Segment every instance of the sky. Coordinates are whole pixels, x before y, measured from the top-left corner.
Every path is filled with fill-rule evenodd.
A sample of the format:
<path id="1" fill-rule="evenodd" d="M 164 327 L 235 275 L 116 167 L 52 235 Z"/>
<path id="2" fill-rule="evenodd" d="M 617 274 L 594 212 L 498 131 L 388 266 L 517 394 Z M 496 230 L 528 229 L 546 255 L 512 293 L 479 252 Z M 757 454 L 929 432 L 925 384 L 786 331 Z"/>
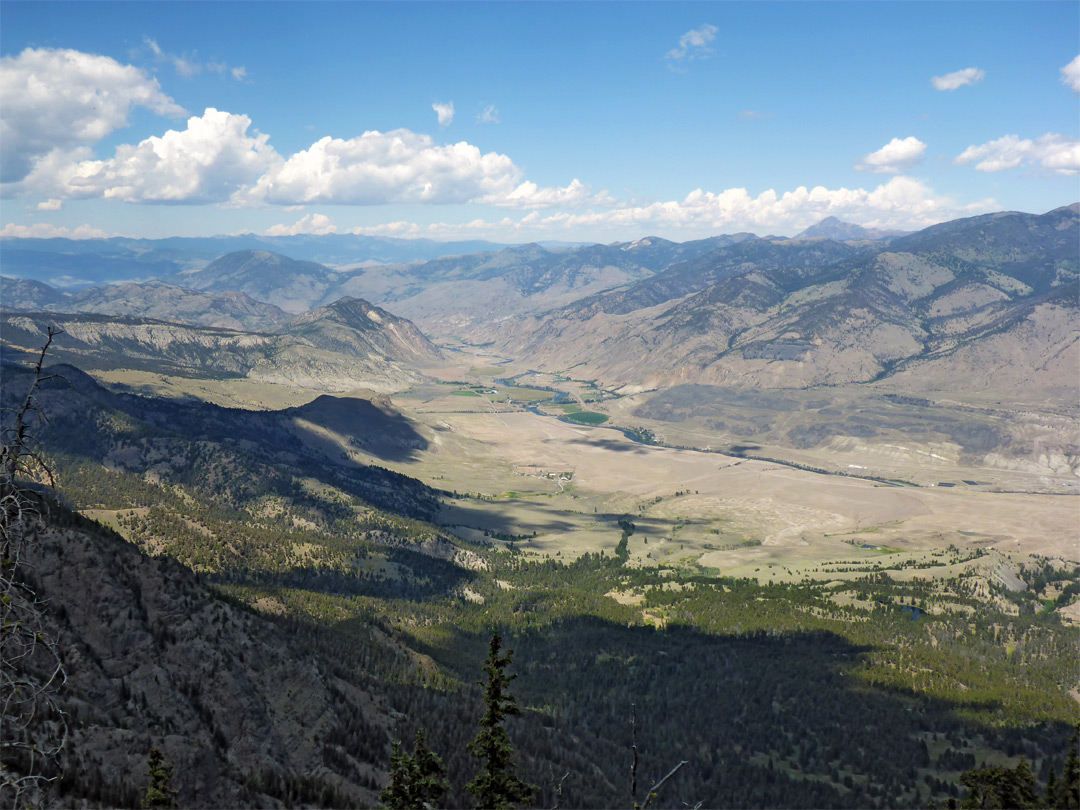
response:
<path id="1" fill-rule="evenodd" d="M 1073 2 L 520 2 L 238 2 L 27 3 L 0 1 L 0 235 L 87 238 L 332 233 L 497 241 L 627 241 L 654 235 L 680 241 L 727 233 L 792 235 L 830 215 L 870 227 L 912 230 L 954 218 L 1004 210 L 1040 213 L 1080 200 L 1080 4 Z"/>

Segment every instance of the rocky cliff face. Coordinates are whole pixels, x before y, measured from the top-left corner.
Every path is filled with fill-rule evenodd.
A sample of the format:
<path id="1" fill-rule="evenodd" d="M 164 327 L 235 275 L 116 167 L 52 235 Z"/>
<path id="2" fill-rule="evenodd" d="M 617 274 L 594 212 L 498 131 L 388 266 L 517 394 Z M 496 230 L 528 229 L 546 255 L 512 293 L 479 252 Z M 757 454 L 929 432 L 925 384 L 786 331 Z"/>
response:
<path id="1" fill-rule="evenodd" d="M 172 782 L 181 807 L 274 806 L 289 800 L 320 805 L 343 802 L 374 805 L 386 758 L 390 716 L 373 695 L 334 675 L 272 623 L 207 591 L 190 570 L 167 558 L 150 558 L 110 531 L 70 513 L 54 510 L 50 524 L 42 529 L 30 562 L 36 588 L 48 600 L 47 629 L 58 639 L 69 678 L 58 699 L 68 715 L 71 736 L 59 760 L 61 778 L 55 783 L 52 800 L 66 807 L 88 802 L 114 806 L 137 806 L 145 782 L 146 758 L 151 747 L 158 747 L 175 769 Z"/>

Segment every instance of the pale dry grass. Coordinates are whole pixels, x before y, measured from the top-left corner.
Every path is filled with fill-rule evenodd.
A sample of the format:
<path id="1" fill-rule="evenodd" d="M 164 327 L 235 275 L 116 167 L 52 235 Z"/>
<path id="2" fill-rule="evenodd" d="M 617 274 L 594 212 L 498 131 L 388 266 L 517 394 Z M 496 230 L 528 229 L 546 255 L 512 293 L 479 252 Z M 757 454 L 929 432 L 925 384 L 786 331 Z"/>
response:
<path id="1" fill-rule="evenodd" d="M 639 528 L 629 541 L 632 565 L 697 565 L 726 574 L 776 580 L 851 579 L 876 564 L 889 568 L 905 560 L 926 561 L 932 552 L 953 545 L 961 549 L 993 549 L 1020 559 L 1034 554 L 1080 562 L 1080 497 L 1058 494 L 1013 494 L 966 486 L 930 487 L 947 468 L 953 476 L 988 481 L 995 473 L 961 468 L 947 453 L 912 453 L 890 459 L 891 470 L 924 486 L 890 486 L 859 478 L 811 473 L 774 463 L 739 459 L 712 452 L 640 445 L 611 428 L 571 424 L 486 399 L 451 396 L 451 385 L 432 383 L 393 397 L 394 405 L 415 422 L 429 446 L 412 454 L 412 460 L 390 461 L 366 454 L 349 445 L 350 437 L 323 429 L 305 431 L 304 443 L 333 462 L 379 463 L 446 490 L 485 496 L 449 499 L 440 520 L 469 541 L 491 540 L 484 532 L 524 536 L 515 543 L 524 552 L 568 560 L 584 553 L 613 550 L 622 533 L 615 521 L 626 514 Z M 130 371 L 97 373 L 100 379 L 158 395 L 194 397 L 232 407 L 281 408 L 310 402 L 319 392 L 241 380 L 197 380 Z M 882 462 L 859 454 L 856 444 L 799 453 L 793 460 L 839 471 Z M 896 578 L 946 575 L 955 571 L 939 567 L 890 572 Z M 598 407 L 625 420 L 630 404 L 615 400 Z M 467 379 L 468 365 L 440 370 L 442 380 Z M 694 428 L 688 424 L 671 432 L 695 445 Z M 883 555 L 863 544 L 898 549 L 900 554 Z M 523 383 L 545 384 L 551 380 L 532 376 Z M 491 367 L 472 381 L 490 380 Z"/>

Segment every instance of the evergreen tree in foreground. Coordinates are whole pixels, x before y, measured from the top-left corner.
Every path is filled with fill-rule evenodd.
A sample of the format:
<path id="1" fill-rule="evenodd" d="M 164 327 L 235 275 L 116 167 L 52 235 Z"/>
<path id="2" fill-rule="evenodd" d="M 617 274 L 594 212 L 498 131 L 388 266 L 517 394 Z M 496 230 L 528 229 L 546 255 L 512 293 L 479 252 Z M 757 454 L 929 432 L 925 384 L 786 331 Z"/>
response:
<path id="1" fill-rule="evenodd" d="M 468 746 L 469 751 L 481 761 L 481 771 L 465 788 L 477 798 L 477 807 L 483 810 L 502 810 L 530 800 L 537 788 L 524 782 L 515 775 L 512 759 L 513 751 L 502 721 L 508 716 L 521 714 L 509 689 L 509 684 L 517 675 L 507 675 L 504 670 L 511 663 L 513 650 L 501 654 L 501 639 L 497 632 L 492 635 L 484 670 L 487 675 L 487 682 L 484 694 L 485 711 L 480 721 L 480 730 L 475 738 Z"/>
<path id="2" fill-rule="evenodd" d="M 1070 741 L 1061 780 L 1057 786 L 1057 795 L 1051 799 L 1056 802 L 1055 807 L 1067 808 L 1071 810 L 1080 807 L 1080 725 L 1078 725 Z"/>
<path id="3" fill-rule="evenodd" d="M 145 774 L 150 780 L 143 797 L 142 802 L 142 808 L 176 808 L 176 793 L 171 787 L 171 778 L 173 770 L 173 765 L 166 762 L 158 747 L 153 747 L 150 753 L 148 761 L 149 770 Z"/>
<path id="4" fill-rule="evenodd" d="M 1080 806 L 1080 725 L 1076 729 L 1069 741 L 1069 750 L 1065 757 L 1065 768 L 1062 772 L 1062 781 L 1047 782 L 1047 806 L 1067 810 L 1077 810 Z M 1052 778 L 1054 773 L 1051 769 L 1050 774 Z"/>
<path id="5" fill-rule="evenodd" d="M 957 806 L 962 810 L 982 810 L 986 808 L 1009 808 L 1013 810 L 1035 810 L 1039 808 L 1051 808 L 1055 810 L 1080 810 L 1080 725 L 1070 741 L 1061 782 L 1057 778 L 1054 769 L 1050 769 L 1044 797 L 1039 796 L 1034 775 L 1026 759 L 1022 756 L 1016 767 L 1011 769 L 999 766 L 974 769 L 964 772 L 959 781 L 967 790 L 967 797 Z M 949 807 L 957 807 L 955 800 L 949 800 Z"/>
<path id="6" fill-rule="evenodd" d="M 412 755 L 400 753 L 400 742 L 395 742 L 389 773 L 390 782 L 380 795 L 381 805 L 389 810 L 409 810 L 431 807 L 449 790 L 445 769 L 440 757 L 427 748 L 424 729 L 417 730 Z"/>

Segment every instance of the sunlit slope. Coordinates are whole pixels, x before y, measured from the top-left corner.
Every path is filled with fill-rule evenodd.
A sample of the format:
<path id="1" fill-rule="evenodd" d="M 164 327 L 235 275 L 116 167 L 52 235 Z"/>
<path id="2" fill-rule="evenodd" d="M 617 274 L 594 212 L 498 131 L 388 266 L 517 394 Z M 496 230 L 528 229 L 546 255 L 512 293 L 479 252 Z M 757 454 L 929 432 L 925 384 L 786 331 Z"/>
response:
<path id="1" fill-rule="evenodd" d="M 1078 296 L 1078 214 L 1075 205 L 1038 216 L 1012 212 L 959 220 L 871 247 L 818 240 L 751 240 L 719 249 L 619 291 L 595 296 L 563 309 L 480 333 L 508 354 L 549 370 L 574 368 L 574 376 L 642 390 L 690 382 L 757 387 L 801 387 L 875 381 L 903 371 L 907 386 L 933 387 L 948 375 L 955 386 L 1001 378 L 1039 390 L 1071 385 L 1061 374 L 1078 358 L 1075 314 Z"/>

